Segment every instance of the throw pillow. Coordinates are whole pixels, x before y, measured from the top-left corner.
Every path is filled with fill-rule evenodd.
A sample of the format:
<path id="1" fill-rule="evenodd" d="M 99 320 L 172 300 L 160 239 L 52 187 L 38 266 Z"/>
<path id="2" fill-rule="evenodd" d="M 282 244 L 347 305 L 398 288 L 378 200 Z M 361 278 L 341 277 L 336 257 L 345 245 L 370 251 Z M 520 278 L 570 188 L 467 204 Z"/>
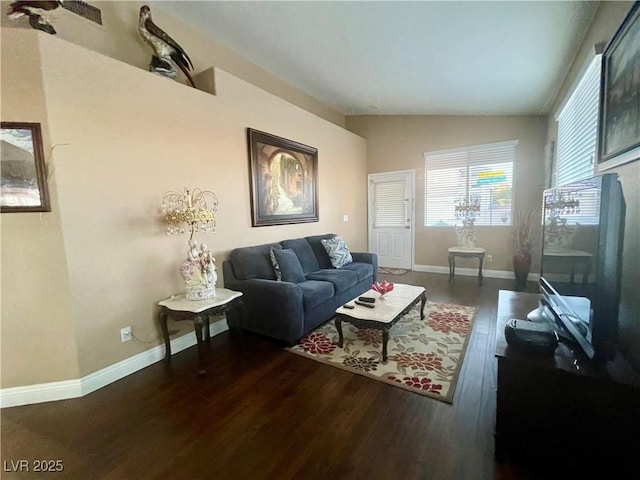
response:
<path id="1" fill-rule="evenodd" d="M 276 249 L 272 249 L 270 254 L 274 263 L 274 270 L 278 279 L 280 281 L 299 283 L 305 281 L 305 275 L 299 260 L 295 253 L 292 249 L 284 249 L 280 250 Z M 280 277 L 278 278 L 278 270 L 280 273 Z"/>
<path id="2" fill-rule="evenodd" d="M 271 261 L 277 281 L 281 281 L 282 280 L 282 276 L 280 268 L 274 252 L 276 251 L 272 248 L 271 247 L 270 253 L 270 257 Z"/>
<path id="3" fill-rule="evenodd" d="M 335 268 L 339 268 L 353 261 L 352 256 L 343 239 L 339 236 L 336 236 L 330 239 L 323 239 L 321 242 L 330 258 L 332 264 Z"/>

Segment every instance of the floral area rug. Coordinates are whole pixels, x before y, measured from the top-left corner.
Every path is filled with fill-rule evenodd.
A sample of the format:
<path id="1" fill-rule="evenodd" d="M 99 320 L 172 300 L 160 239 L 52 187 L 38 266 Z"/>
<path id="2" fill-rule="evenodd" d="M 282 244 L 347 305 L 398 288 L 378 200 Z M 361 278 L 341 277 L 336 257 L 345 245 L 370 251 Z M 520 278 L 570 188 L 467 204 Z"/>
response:
<path id="1" fill-rule="evenodd" d="M 420 305 L 416 306 L 395 324 L 389 331 L 387 363 L 382 361 L 382 331 L 374 329 L 360 329 L 343 320 L 344 348 L 337 347 L 338 334 L 332 319 L 301 339 L 297 345 L 286 349 L 294 353 L 402 388 L 452 404 L 455 389 L 474 320 L 475 308 L 465 306 L 427 302 L 425 309 L 425 320 L 420 320 Z"/>
<path id="2" fill-rule="evenodd" d="M 402 275 L 409 272 L 411 271 L 408 269 L 397 268 L 385 267 L 378 267 L 378 273 L 385 274 L 398 275 Z"/>

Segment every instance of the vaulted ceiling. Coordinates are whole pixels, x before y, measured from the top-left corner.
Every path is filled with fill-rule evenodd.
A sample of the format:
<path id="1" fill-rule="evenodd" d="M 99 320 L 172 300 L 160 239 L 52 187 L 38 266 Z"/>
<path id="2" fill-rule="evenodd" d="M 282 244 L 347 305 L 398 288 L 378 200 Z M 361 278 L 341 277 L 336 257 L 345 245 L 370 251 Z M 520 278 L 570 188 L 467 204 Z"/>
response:
<path id="1" fill-rule="evenodd" d="M 202 31 L 260 67 L 345 115 L 372 114 L 469 115 L 531 115 L 547 113 L 600 2 L 560 1 L 422 1 L 414 2 L 392 1 L 304 1 L 288 2 L 254 1 L 209 2 L 167 1 L 155 5 Z"/>

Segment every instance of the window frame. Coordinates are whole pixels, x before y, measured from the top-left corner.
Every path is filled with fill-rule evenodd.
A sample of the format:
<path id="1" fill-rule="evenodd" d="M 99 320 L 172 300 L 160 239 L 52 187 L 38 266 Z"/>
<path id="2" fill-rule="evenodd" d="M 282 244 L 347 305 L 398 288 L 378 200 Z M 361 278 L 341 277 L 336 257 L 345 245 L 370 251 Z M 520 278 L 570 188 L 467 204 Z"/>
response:
<path id="1" fill-rule="evenodd" d="M 465 198 L 469 198 L 472 186 L 469 181 L 473 178 L 469 171 L 474 167 L 501 164 L 509 164 L 511 168 L 510 189 L 510 214 L 507 222 L 483 224 L 482 219 L 475 224 L 484 227 L 511 226 L 513 222 L 515 195 L 516 161 L 518 139 L 512 140 L 467 146 L 441 150 L 424 152 L 425 165 L 424 186 L 424 205 L 423 226 L 428 227 L 452 227 L 461 222 L 457 219 L 454 223 L 438 224 L 428 221 L 429 203 L 428 194 L 429 172 L 446 168 L 466 168 L 465 183 Z M 483 153 L 493 151 L 500 156 L 496 159 L 482 159 Z M 434 157 L 450 157 L 449 161 L 442 158 L 439 163 Z M 510 149 L 510 151 L 501 154 L 497 153 L 503 149 Z M 460 158 L 455 158 L 456 154 L 460 154 Z M 451 199 L 452 207 L 455 199 Z M 438 168 L 441 164 L 445 168 Z M 463 156 L 467 157 L 462 161 Z M 450 161 L 450 166 L 446 166 Z"/>

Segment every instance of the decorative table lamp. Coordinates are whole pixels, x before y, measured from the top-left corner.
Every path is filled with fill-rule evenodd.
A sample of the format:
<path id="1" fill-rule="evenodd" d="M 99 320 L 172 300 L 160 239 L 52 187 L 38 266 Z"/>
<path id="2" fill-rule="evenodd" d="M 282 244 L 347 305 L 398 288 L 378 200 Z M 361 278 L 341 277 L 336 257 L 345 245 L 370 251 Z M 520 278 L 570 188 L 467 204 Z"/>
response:
<path id="1" fill-rule="evenodd" d="M 186 189 L 182 192 L 170 191 L 163 195 L 162 210 L 163 216 L 167 226 L 167 235 L 190 232 L 188 258 L 180 265 L 180 272 L 185 282 L 187 300 L 202 300 L 215 298 L 216 292 L 215 286 L 217 279 L 215 260 L 205 243 L 198 245 L 197 241 L 193 239 L 194 232 L 215 232 L 215 215 L 218 203 L 217 197 L 212 191 L 202 191 L 198 188 L 191 190 Z"/>
<path id="2" fill-rule="evenodd" d="M 476 236 L 474 225 L 476 217 L 479 216 L 480 208 L 480 197 L 477 195 L 471 195 L 468 197 L 463 197 L 455 200 L 455 215 L 456 219 L 462 220 L 462 227 L 456 227 L 456 231 L 458 238 L 459 246 L 465 248 L 471 248 L 475 246 Z"/>
<path id="3" fill-rule="evenodd" d="M 545 196 L 544 201 L 545 215 L 548 215 L 547 219 L 548 223 L 545 227 L 544 243 L 547 252 L 555 252 L 570 249 L 572 238 L 576 231 L 576 227 L 567 226 L 567 219 L 561 216 L 580 213 L 580 205 L 579 194 L 574 192 L 564 192 L 557 189 Z"/>

